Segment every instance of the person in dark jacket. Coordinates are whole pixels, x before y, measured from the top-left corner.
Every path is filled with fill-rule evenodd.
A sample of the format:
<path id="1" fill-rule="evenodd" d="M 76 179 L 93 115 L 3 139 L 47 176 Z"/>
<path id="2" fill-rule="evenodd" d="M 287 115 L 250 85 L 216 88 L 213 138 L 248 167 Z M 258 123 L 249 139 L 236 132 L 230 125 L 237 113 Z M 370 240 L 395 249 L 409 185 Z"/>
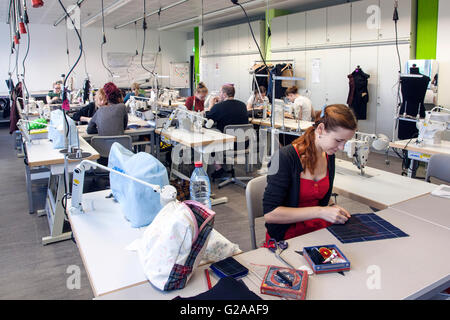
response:
<path id="1" fill-rule="evenodd" d="M 335 152 L 343 149 L 346 142 L 354 136 L 357 126 L 357 122 L 351 109 L 344 105 L 331 105 L 324 108 L 321 115 L 317 112 L 314 125 L 306 130 L 304 134 L 289 145 L 283 147 L 273 155 L 269 167 L 266 187 L 263 199 L 263 208 L 267 231 L 266 240 L 273 238 L 278 241 L 295 237 L 323 228 L 335 223 L 344 224 L 351 215 L 344 208 L 330 203 L 335 171 Z"/>
<path id="2" fill-rule="evenodd" d="M 95 101 L 90 103 L 83 107 L 72 115 L 72 119 L 75 121 L 79 121 L 83 123 L 88 123 L 94 115 L 98 108 L 107 104 L 107 99 L 104 91 L 101 87 L 96 93 L 95 97 L 94 98 Z"/>

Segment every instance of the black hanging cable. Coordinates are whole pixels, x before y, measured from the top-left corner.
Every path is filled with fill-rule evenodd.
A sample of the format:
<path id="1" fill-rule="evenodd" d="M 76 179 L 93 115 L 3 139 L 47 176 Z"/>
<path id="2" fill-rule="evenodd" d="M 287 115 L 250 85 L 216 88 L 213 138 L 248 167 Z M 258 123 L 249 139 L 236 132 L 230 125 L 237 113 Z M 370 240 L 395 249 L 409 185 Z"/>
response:
<path id="1" fill-rule="evenodd" d="M 74 22 L 64 6 L 61 1 L 62 0 L 58 0 L 59 3 L 63 10 L 65 14 L 70 20 L 78 37 L 80 45 L 80 53 L 76 61 L 66 76 L 65 76 L 63 84 L 63 94 L 62 98 L 63 102 L 67 100 L 66 84 L 69 77 L 72 72 L 79 62 L 81 58 L 83 51 L 83 47 L 82 40 L 77 28 L 76 27 Z M 66 122 L 67 128 L 69 128 L 69 124 L 65 112 L 63 112 L 64 114 L 64 118 Z M 69 131 L 68 129 L 65 136 L 68 137 Z M 67 194 L 67 189 L 66 192 Z"/>
<path id="2" fill-rule="evenodd" d="M 137 56 L 139 55 L 138 50 L 138 36 L 137 25 L 137 21 L 134 22 L 135 26 L 135 32 L 136 44 L 136 48 L 135 55 Z"/>
<path id="3" fill-rule="evenodd" d="M 145 16 L 146 14 L 146 5 L 145 0 L 143 0 L 144 13 L 143 24 L 143 44 L 142 49 L 140 62 L 143 69 L 153 75 L 153 72 L 146 68 L 145 67 L 143 63 L 143 58 L 145 46 L 146 38 L 146 33 L 147 25 Z"/>
<path id="4" fill-rule="evenodd" d="M 103 47 L 106 42 L 105 28 L 104 25 L 104 2 L 105 1 L 101 0 L 101 5 L 102 23 L 102 31 L 103 37 L 101 47 L 101 59 L 103 67 L 107 70 L 111 77 L 112 79 L 113 75 L 113 74 L 109 68 L 105 65 L 103 55 L 104 55 L 103 51 Z"/>
<path id="5" fill-rule="evenodd" d="M 68 33 L 68 29 L 67 27 L 65 28 L 66 42 L 66 50 L 67 60 L 69 68 L 70 68 L 70 57 L 69 46 Z M 65 17 L 66 26 L 67 26 L 67 17 Z"/>
<path id="6" fill-rule="evenodd" d="M 27 49 L 24 57 L 22 63 L 23 71 L 22 78 L 22 82 L 26 92 L 26 97 L 27 101 L 30 95 L 25 82 L 25 72 L 26 74 L 25 67 L 25 62 L 28 56 L 29 51 L 30 47 L 30 31 L 27 23 L 25 26 L 27 33 Z"/>
<path id="7" fill-rule="evenodd" d="M 393 19 L 395 26 L 395 39 L 396 49 L 398 60 L 399 66 L 399 70 L 398 75 L 399 73 L 399 78 L 397 90 L 397 110 L 400 110 L 401 102 L 400 94 L 401 92 L 401 76 L 402 70 L 401 59 L 399 51 L 398 38 L 398 22 L 399 18 L 398 11 L 398 1 L 394 1 L 394 8 Z M 398 121 L 396 121 L 395 127 L 399 126 L 398 125 Z"/>
<path id="8" fill-rule="evenodd" d="M 160 55 L 161 50 L 160 33 L 159 29 L 158 32 L 158 50 L 155 56 L 155 59 L 153 67 L 153 72 L 154 74 L 155 70 L 157 64 L 158 58 L 159 53 Z M 161 9 L 161 8 L 161 6 L 158 12 L 158 30 L 160 27 Z"/>
<path id="9" fill-rule="evenodd" d="M 239 0 L 231 0 L 231 1 L 234 5 L 238 5 L 243 11 L 247 19 L 247 22 L 249 26 L 253 39 L 257 47 L 261 58 L 265 66 L 267 71 L 269 71 L 269 69 L 261 51 L 260 47 L 255 37 L 251 23 L 250 18 L 249 18 L 245 9 L 238 1 Z"/>
<path id="10" fill-rule="evenodd" d="M 203 47 L 204 45 L 204 28 L 203 24 L 204 20 L 204 1 L 202 0 L 201 5 L 201 27 L 202 29 L 201 34 L 201 38 L 200 47 Z"/>

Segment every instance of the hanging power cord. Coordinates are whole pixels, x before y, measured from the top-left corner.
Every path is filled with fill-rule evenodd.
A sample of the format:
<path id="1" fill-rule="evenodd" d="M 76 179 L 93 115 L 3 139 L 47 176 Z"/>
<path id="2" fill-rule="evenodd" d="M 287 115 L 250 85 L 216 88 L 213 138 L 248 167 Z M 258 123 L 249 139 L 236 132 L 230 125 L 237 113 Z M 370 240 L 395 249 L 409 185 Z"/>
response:
<path id="1" fill-rule="evenodd" d="M 80 45 L 79 48 L 80 48 L 80 52 L 78 57 L 76 61 L 66 76 L 65 75 L 63 86 L 63 97 L 62 95 L 63 104 L 67 101 L 67 97 L 66 86 L 67 80 L 74 69 L 78 64 L 80 60 L 83 53 L 83 47 L 82 40 L 80 34 L 77 29 L 73 20 L 62 3 L 61 0 L 58 0 L 59 3 L 65 14 L 65 16 L 69 18 L 71 22 L 78 37 Z M 69 194 L 69 190 L 67 190 L 67 184 L 65 174 L 64 175 L 65 200 L 64 207 L 66 207 L 67 203 L 67 198 Z M 67 128 L 69 128 L 69 124 L 65 113 L 63 110 L 64 116 L 64 120 L 65 118 Z M 66 135 L 66 139 L 68 138 L 69 130 L 67 130 Z M 66 216 L 68 215 L 65 212 Z M 66 212 L 66 210 L 63 211 Z"/>
<path id="2" fill-rule="evenodd" d="M 245 9 L 238 1 L 239 0 L 231 0 L 231 1 L 234 5 L 238 5 L 243 11 L 247 19 L 247 22 L 249 26 L 253 39 L 257 47 L 261 58 L 267 70 L 269 70 L 264 57 L 262 53 L 259 45 L 255 37 L 251 23 L 250 18 L 249 18 Z"/>
<path id="3" fill-rule="evenodd" d="M 101 59 L 103 67 L 107 70 L 111 78 L 113 78 L 113 74 L 109 68 L 105 65 L 104 59 L 103 55 L 104 56 L 103 48 L 104 44 L 106 44 L 105 26 L 104 25 L 104 2 L 105 1 L 101 0 L 101 5 L 102 23 L 102 33 L 103 35 L 101 47 Z"/>
<path id="4" fill-rule="evenodd" d="M 29 51 L 30 47 L 30 33 L 28 25 L 29 24 L 25 24 L 25 26 L 27 33 L 27 49 L 24 57 L 22 63 L 22 67 L 23 71 L 22 76 L 22 80 L 23 86 L 26 92 L 26 100 L 28 100 L 30 96 L 30 95 L 25 82 L 25 75 L 26 71 L 25 66 L 25 62 L 28 56 Z"/>
<path id="5" fill-rule="evenodd" d="M 145 16 L 146 16 L 146 4 L 145 0 L 143 0 L 143 8 L 144 12 L 143 25 L 143 43 L 142 47 L 140 63 L 141 63 L 141 67 L 146 71 L 153 75 L 153 72 L 146 68 L 143 63 L 143 58 L 145 47 L 146 38 L 146 34 L 147 24 Z"/>
<path id="6" fill-rule="evenodd" d="M 399 74 L 399 79 L 397 89 L 397 106 L 396 115 L 397 115 L 401 107 L 402 102 L 401 99 L 401 83 L 400 79 L 402 71 L 401 58 L 399 50 L 398 39 L 398 22 L 399 18 L 398 13 L 398 1 L 394 1 L 394 8 L 393 19 L 395 26 L 395 37 L 396 51 L 398 59 L 399 67 L 398 76 Z M 396 121 L 395 126 L 396 130 L 397 129 L 399 121 Z"/>
<path id="7" fill-rule="evenodd" d="M 158 56 L 160 54 L 161 50 L 160 33 L 160 31 L 158 31 L 158 50 L 155 56 L 155 59 L 153 69 L 153 74 L 155 73 L 155 69 L 157 64 Z M 158 13 L 158 30 L 160 27 L 161 12 L 161 8 L 160 6 Z"/>

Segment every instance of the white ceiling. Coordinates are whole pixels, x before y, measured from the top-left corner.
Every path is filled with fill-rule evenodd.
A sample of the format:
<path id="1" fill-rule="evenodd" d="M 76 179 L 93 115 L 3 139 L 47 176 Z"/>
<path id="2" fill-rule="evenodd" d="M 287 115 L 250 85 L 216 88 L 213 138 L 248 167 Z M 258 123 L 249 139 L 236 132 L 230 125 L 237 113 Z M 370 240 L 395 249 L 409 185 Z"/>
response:
<path id="1" fill-rule="evenodd" d="M 212 28 L 216 25 L 226 24 L 230 24 L 234 21 L 241 21 L 244 17 L 242 10 L 238 7 L 233 5 L 230 0 L 191 0 L 162 12 L 159 21 L 157 13 L 146 20 L 149 28 L 154 29 L 187 19 L 200 16 L 202 9 L 202 1 L 204 14 L 214 11 L 234 6 L 235 10 L 214 18 L 215 19 L 204 19 L 204 25 L 205 29 Z M 43 24 L 52 24 L 59 19 L 64 14 L 58 0 L 44 0 L 44 6 L 39 8 L 33 8 L 31 5 L 31 0 L 26 0 L 28 7 L 28 12 L 30 23 Z M 144 0 L 130 0 L 130 1 L 112 13 L 105 16 L 105 27 L 113 27 L 129 21 L 143 16 L 143 6 Z M 269 0 L 269 8 L 286 9 L 292 11 L 300 11 L 342 3 L 350 1 L 344 0 Z M 81 6 L 81 23 L 85 22 L 91 17 L 101 12 L 101 0 L 85 0 Z M 246 9 L 250 17 L 263 16 L 267 5 L 266 1 L 257 1 L 257 3 L 252 5 L 250 0 L 240 0 L 241 5 L 250 2 Z M 152 12 L 179 1 L 180 0 L 146 0 L 146 13 Z M 9 0 L 0 0 L 0 23 L 5 23 L 7 20 Z M 189 24 L 178 27 L 171 30 L 188 31 L 192 31 L 193 27 L 199 24 L 197 21 Z M 67 8 L 76 3 L 78 0 L 60 0 Z M 105 9 L 106 8 L 119 0 L 103 0 Z M 101 27 L 101 18 L 90 26 Z M 142 20 L 137 23 L 138 27 L 142 27 Z M 127 28 L 134 28 L 134 24 L 129 24 Z"/>

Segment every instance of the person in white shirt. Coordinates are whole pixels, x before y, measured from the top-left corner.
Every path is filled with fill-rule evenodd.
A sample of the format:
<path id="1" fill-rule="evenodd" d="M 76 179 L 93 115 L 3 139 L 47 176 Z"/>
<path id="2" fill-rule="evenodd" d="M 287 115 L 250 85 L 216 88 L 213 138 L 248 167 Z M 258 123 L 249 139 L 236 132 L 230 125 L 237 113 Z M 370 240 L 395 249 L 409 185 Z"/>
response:
<path id="1" fill-rule="evenodd" d="M 301 120 L 307 121 L 311 121 L 314 116 L 314 111 L 311 100 L 305 96 L 301 96 L 298 92 L 298 89 L 295 85 L 286 89 L 286 96 L 291 103 L 293 103 L 293 107 L 292 109 L 294 117 Z"/>
<path id="2" fill-rule="evenodd" d="M 253 93 L 249 98 L 247 102 L 247 111 L 258 110 L 262 110 L 263 108 L 264 102 L 267 106 L 269 104 L 269 100 L 267 96 L 266 95 L 266 88 L 263 86 L 259 86 L 259 91 L 258 88 L 255 88 Z"/>

